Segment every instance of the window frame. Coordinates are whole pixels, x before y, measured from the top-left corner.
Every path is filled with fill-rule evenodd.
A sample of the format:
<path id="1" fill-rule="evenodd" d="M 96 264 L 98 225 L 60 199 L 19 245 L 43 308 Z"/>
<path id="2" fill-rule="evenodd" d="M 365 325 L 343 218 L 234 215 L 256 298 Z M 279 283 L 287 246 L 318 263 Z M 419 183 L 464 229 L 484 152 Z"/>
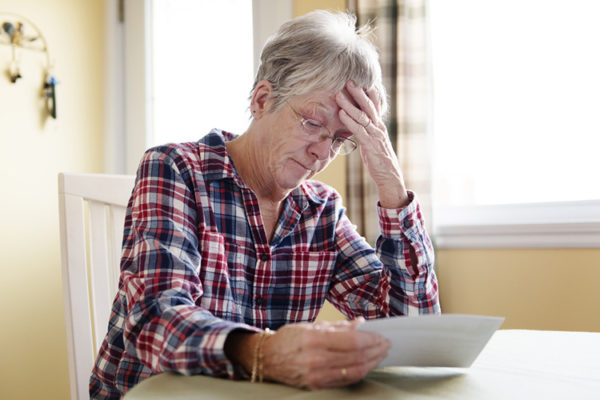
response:
<path id="1" fill-rule="evenodd" d="M 434 208 L 433 239 L 437 248 L 442 249 L 486 248 L 600 248 L 600 199 L 579 201 L 470 206 Z"/>

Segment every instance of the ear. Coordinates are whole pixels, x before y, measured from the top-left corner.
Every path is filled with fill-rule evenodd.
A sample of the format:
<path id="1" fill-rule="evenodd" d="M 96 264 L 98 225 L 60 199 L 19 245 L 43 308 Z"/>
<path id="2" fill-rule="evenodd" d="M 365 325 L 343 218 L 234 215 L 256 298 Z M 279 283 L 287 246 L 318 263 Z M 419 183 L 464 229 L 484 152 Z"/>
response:
<path id="1" fill-rule="evenodd" d="M 253 118 L 257 119 L 261 117 L 265 113 L 269 111 L 272 105 L 272 101 L 271 96 L 273 89 L 272 84 L 267 80 L 260 80 L 257 84 L 253 92 L 250 105 L 251 113 Z"/>

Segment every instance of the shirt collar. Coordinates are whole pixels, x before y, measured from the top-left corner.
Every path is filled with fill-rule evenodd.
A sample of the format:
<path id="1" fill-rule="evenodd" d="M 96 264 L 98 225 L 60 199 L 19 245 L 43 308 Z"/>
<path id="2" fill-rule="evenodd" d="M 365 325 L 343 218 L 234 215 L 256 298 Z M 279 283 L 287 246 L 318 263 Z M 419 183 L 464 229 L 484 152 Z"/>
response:
<path id="1" fill-rule="evenodd" d="M 242 183 L 229 157 L 225 143 L 239 136 L 237 135 L 217 129 L 213 129 L 206 135 L 200 139 L 198 148 L 201 170 L 204 176 L 204 180 L 211 181 L 227 179 L 234 179 L 238 184 Z"/>

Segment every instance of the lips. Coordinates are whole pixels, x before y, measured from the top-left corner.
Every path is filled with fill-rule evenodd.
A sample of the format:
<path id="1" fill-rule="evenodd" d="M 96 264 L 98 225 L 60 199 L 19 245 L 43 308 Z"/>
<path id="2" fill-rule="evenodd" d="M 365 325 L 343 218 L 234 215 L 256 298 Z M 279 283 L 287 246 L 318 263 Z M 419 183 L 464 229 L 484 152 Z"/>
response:
<path id="1" fill-rule="evenodd" d="M 312 168 L 308 167 L 304 164 L 303 163 L 296 160 L 292 160 L 303 168 L 307 170 L 312 172 L 313 170 Z"/>

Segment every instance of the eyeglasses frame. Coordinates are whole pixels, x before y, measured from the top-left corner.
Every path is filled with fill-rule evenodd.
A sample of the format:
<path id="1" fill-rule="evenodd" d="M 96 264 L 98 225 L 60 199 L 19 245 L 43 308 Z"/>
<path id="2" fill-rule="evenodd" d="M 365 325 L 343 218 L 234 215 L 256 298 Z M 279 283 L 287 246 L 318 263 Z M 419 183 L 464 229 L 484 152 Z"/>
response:
<path id="1" fill-rule="evenodd" d="M 353 137 L 335 137 L 327 127 L 313 120 L 306 119 L 299 113 L 287 102 L 286 103 L 292 111 L 295 117 L 301 125 L 304 130 L 308 131 L 308 128 L 306 126 L 307 122 L 316 125 L 326 130 L 327 134 L 321 134 L 319 138 L 319 142 L 322 142 L 328 139 L 331 139 L 330 152 L 336 155 L 347 155 L 351 153 L 358 147 L 358 143 L 356 141 Z M 346 143 L 352 143 L 350 150 L 347 150 Z M 335 143 L 339 143 L 339 147 L 337 151 L 335 150 L 334 145 Z"/>

